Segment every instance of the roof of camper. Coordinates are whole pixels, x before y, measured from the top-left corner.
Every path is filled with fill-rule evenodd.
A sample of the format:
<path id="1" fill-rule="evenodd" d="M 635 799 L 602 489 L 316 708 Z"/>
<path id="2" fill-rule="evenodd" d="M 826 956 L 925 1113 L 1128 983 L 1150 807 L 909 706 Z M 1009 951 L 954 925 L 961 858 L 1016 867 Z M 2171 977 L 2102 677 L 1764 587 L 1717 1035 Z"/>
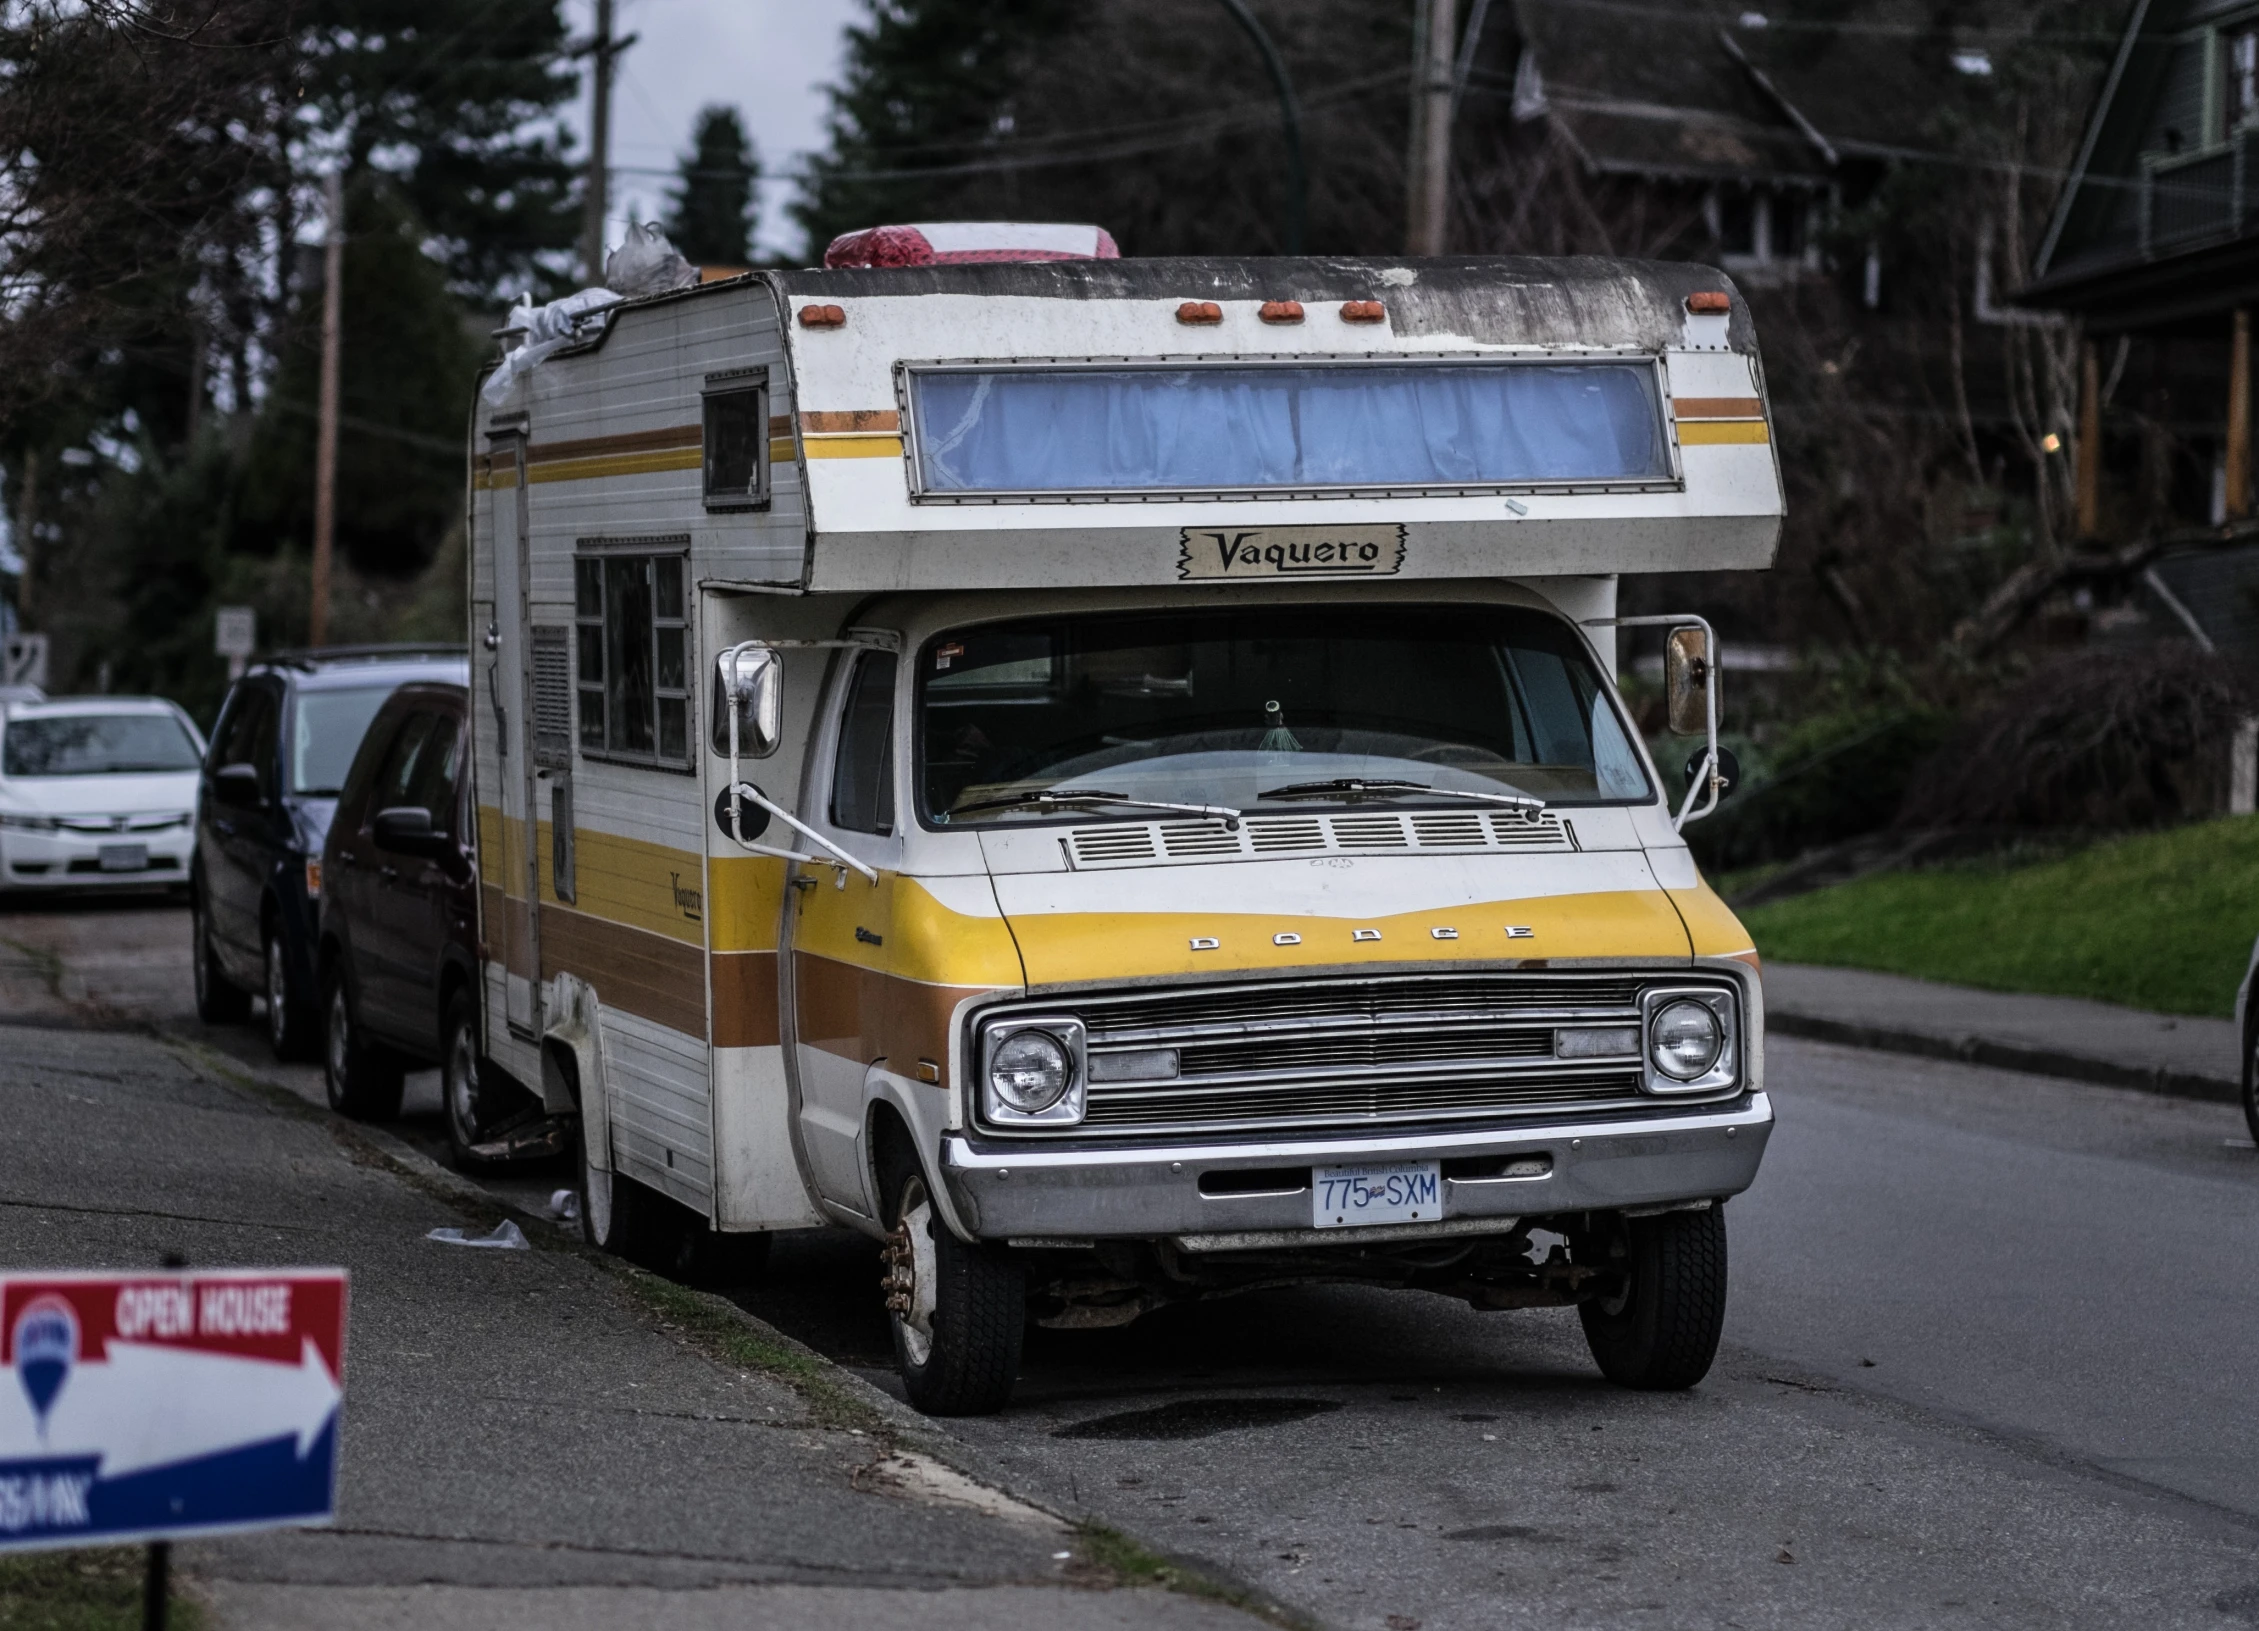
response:
<path id="1" fill-rule="evenodd" d="M 1392 331 L 1401 336 L 1458 336 L 1481 344 L 1606 345 L 1658 350 L 1683 345 L 1688 294 L 1721 289 L 1733 295 L 1727 342 L 1735 352 L 1755 353 L 1755 333 L 1745 304 L 1724 273 L 1699 263 L 1586 257 L 1363 257 L 1233 258 L 1205 257 L 1052 261 L 912 267 L 785 270 L 763 273 L 784 296 L 833 299 L 966 295 L 1072 300 L 1299 300 L 1306 303 L 1374 299 L 1387 303 Z"/>

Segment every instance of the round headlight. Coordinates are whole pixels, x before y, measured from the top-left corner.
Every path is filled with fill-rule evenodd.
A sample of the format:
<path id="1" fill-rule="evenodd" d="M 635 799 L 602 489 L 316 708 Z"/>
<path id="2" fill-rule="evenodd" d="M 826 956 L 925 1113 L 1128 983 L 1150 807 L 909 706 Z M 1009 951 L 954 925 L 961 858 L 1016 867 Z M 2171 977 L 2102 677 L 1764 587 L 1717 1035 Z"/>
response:
<path id="1" fill-rule="evenodd" d="M 1015 1032 L 995 1048 L 988 1065 L 989 1084 L 1000 1105 L 1022 1115 L 1037 1115 L 1058 1103 L 1072 1085 L 1073 1063 L 1067 1048 L 1054 1036 L 1038 1029 Z"/>
<path id="2" fill-rule="evenodd" d="M 1655 1013 L 1651 1026 L 1649 1047 L 1651 1060 L 1660 1072 L 1678 1081 L 1693 1081 L 1714 1067 L 1723 1048 L 1723 1031 L 1716 1013 L 1707 1005 L 1690 999 L 1671 1002 Z"/>

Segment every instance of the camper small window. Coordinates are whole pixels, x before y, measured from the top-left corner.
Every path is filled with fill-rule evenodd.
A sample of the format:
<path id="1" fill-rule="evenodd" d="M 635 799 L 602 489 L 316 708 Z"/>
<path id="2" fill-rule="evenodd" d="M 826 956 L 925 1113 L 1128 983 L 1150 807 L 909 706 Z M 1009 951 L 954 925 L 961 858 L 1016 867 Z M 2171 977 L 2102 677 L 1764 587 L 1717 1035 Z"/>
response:
<path id="1" fill-rule="evenodd" d="M 768 503 L 768 420 L 766 370 L 753 371 L 709 378 L 704 399 L 703 428 L 703 497 L 707 510 L 764 509 Z"/>
<path id="2" fill-rule="evenodd" d="M 579 716 L 578 739 L 584 755 L 686 769 L 690 764 L 689 667 L 685 557 L 675 553 L 609 552 L 581 554 L 575 561 L 576 643 L 575 689 Z"/>

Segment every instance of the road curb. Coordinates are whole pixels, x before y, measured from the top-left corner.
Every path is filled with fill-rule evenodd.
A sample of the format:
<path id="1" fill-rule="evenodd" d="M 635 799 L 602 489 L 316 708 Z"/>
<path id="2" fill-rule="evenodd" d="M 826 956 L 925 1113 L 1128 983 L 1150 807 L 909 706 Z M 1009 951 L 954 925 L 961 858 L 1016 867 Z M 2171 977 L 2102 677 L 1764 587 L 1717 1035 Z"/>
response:
<path id="1" fill-rule="evenodd" d="M 2138 1091 L 2187 1100 L 2232 1104 L 2241 1101 L 2241 1082 L 2162 1068 L 2144 1068 L 2089 1056 L 2002 1042 L 1976 1035 L 1950 1036 L 1773 1009 L 1765 1014 L 1767 1029 L 1781 1034 L 1875 1050 L 1942 1059 Z"/>

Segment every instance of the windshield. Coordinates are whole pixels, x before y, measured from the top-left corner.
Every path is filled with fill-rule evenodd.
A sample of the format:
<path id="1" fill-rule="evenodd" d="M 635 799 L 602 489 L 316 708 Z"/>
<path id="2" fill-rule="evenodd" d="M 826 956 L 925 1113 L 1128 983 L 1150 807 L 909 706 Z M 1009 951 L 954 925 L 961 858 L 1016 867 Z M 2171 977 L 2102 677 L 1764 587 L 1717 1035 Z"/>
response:
<path id="1" fill-rule="evenodd" d="M 47 777 L 194 771 L 201 756 L 193 738 L 178 719 L 168 714 L 117 713 L 58 716 L 14 720 L 7 725 L 0 753 L 0 770 L 10 777 Z"/>
<path id="2" fill-rule="evenodd" d="M 297 699 L 290 751 L 291 786 L 296 794 L 335 795 L 341 790 L 346 773 L 373 718 L 395 687 L 385 685 L 362 688 L 300 692 Z"/>
<path id="3" fill-rule="evenodd" d="M 1534 795 L 1553 805 L 1647 801 L 1650 785 L 1603 680 L 1573 632 L 1557 618 L 1516 607 L 1276 608 L 1266 610 L 1060 616 L 956 631 L 931 641 L 920 655 L 920 794 L 928 823 L 1154 818 L 1131 809 L 967 808 L 1049 789 L 1100 790 L 1125 797 L 1261 809 L 1263 794 L 1336 779 L 1407 781 L 1439 789 Z M 1271 804 L 1277 810 L 1351 805 L 1356 793 Z M 1391 801 L 1417 808 L 1423 795 L 1406 790 Z M 1434 793 L 1434 806 L 1464 806 Z"/>

